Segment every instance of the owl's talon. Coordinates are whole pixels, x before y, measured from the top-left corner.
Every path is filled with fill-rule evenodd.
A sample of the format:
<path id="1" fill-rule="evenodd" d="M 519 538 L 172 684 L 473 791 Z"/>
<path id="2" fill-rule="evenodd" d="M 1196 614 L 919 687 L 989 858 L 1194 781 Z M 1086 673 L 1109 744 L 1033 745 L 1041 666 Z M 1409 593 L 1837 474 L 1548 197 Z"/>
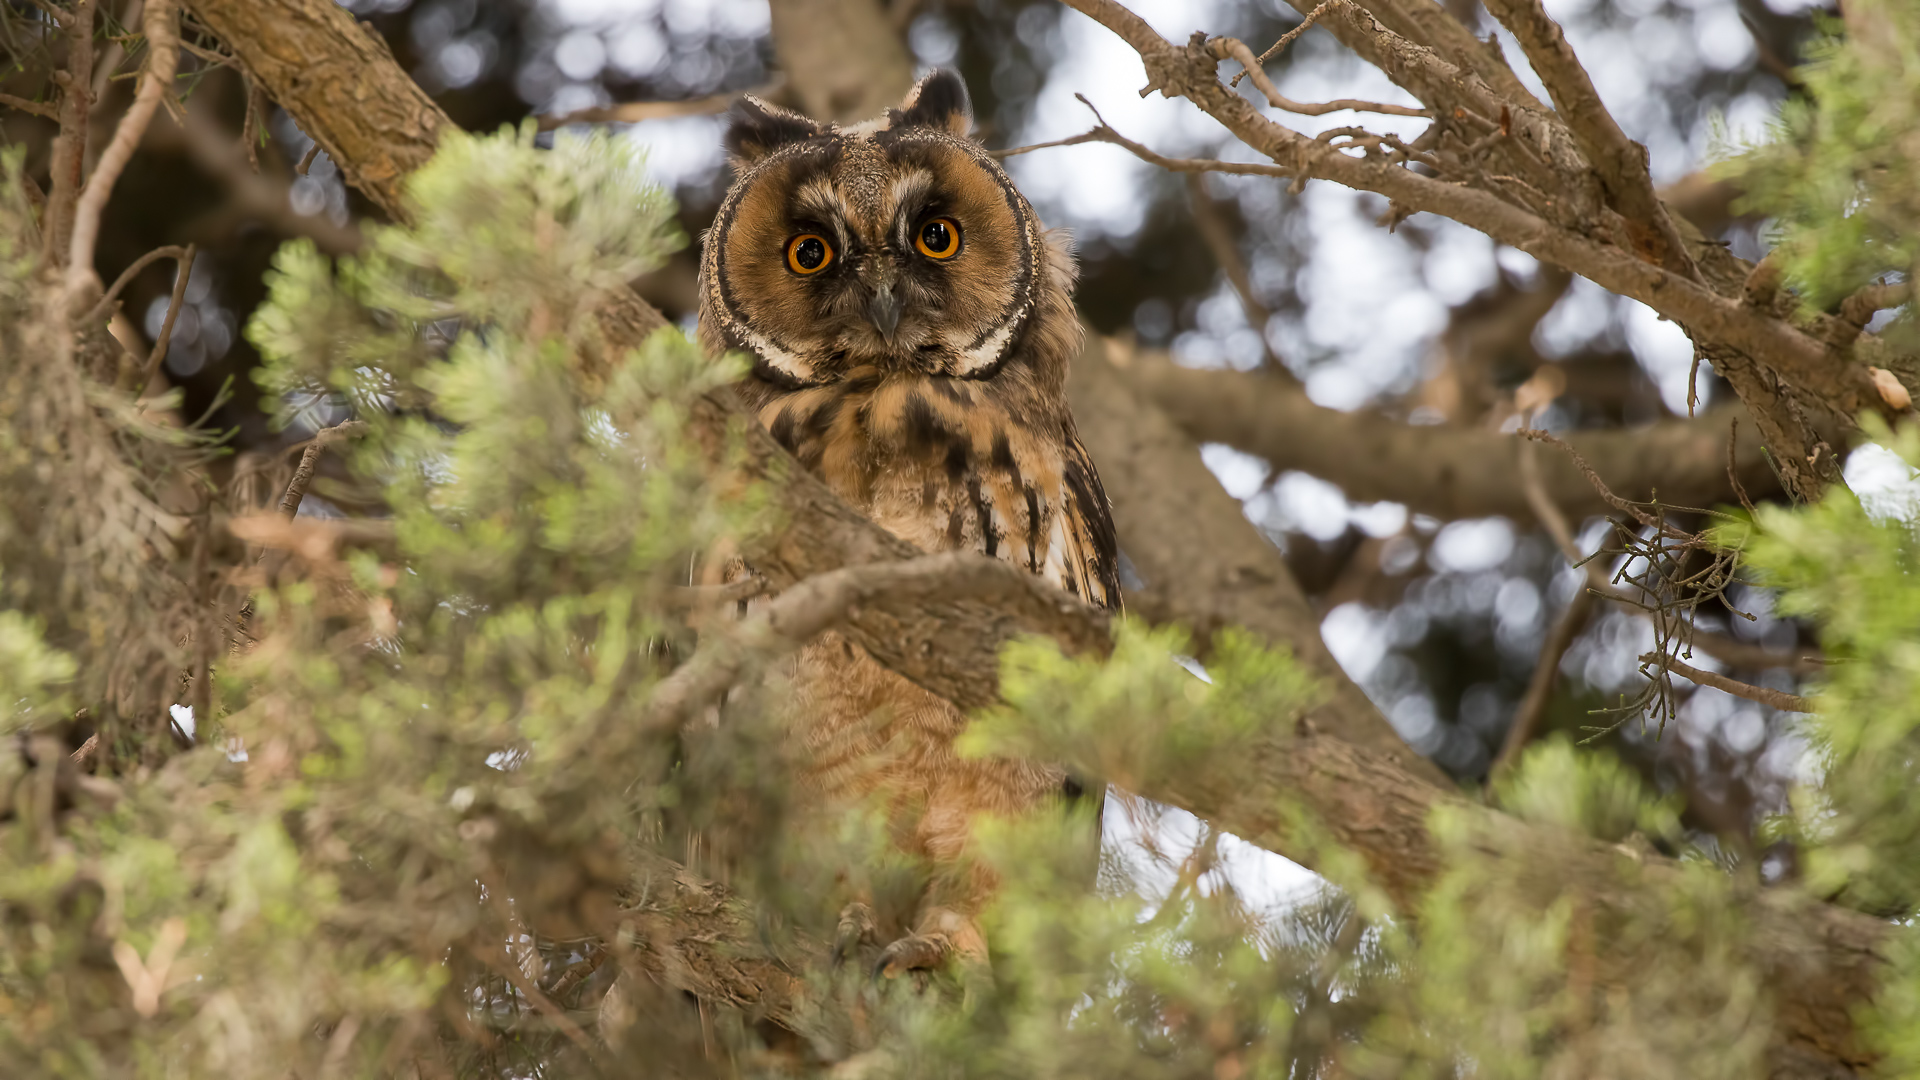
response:
<path id="1" fill-rule="evenodd" d="M 846 905 L 839 914 L 831 957 L 831 967 L 837 969 L 857 946 L 873 942 L 876 927 L 872 908 L 864 902 L 855 901 Z"/>
<path id="2" fill-rule="evenodd" d="M 873 969 L 872 976 L 876 981 L 883 978 L 893 979 L 906 972 L 931 970 L 940 966 L 954 950 L 946 933 L 923 934 L 910 934 L 893 942 L 883 950 Z"/>

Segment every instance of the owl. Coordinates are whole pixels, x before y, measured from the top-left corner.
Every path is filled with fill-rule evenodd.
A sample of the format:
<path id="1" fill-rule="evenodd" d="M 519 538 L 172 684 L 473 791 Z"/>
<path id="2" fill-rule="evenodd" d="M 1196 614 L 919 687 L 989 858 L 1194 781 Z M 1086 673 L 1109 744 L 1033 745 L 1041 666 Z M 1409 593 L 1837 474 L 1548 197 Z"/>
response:
<path id="1" fill-rule="evenodd" d="M 1076 272 L 1066 235 L 1046 230 L 999 164 L 973 139 L 969 95 L 957 75 L 936 70 L 881 118 L 850 126 L 819 123 L 748 96 L 732 110 L 726 142 L 737 175 L 702 242 L 699 335 L 710 353 L 738 349 L 752 361 L 739 392 L 775 440 L 878 525 L 928 552 L 965 550 L 1012 562 L 1095 605 L 1119 606 L 1116 542 L 1107 499 L 1068 410 L 1064 381 L 1082 336 L 1071 298 Z M 1077 785 L 1059 769 L 1021 761 L 961 758 L 952 746 L 966 719 L 953 706 L 893 673 L 838 635 L 826 634 L 793 661 L 790 705 L 809 792 L 827 804 L 883 804 L 898 843 L 930 868 L 928 883 L 879 955 L 875 973 L 890 976 L 960 957 L 985 959 L 985 943 L 974 920 L 995 891 L 993 876 L 967 859 L 974 826 L 986 815 L 1023 815 L 1077 794 Z M 876 933 L 870 909 L 858 900 L 843 913 L 836 955 Z"/>

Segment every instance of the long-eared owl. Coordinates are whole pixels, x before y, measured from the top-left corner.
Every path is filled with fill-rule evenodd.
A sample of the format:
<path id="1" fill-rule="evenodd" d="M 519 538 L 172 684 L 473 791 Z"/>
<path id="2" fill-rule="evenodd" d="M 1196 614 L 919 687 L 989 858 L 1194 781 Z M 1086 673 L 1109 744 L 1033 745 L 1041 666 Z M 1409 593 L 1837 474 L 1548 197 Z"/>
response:
<path id="1" fill-rule="evenodd" d="M 968 135 L 973 121 L 965 85 L 949 72 L 923 78 L 900 107 L 856 127 L 818 123 L 750 97 L 735 106 L 726 140 L 737 175 L 703 241 L 699 334 L 709 351 L 742 350 L 752 358 L 741 394 L 779 443 L 873 521 L 927 551 L 970 550 L 1012 562 L 1099 606 L 1119 606 L 1116 543 L 1105 492 L 1077 436 L 1065 395 L 1066 370 L 1082 339 L 1071 297 L 1075 271 L 1066 237 L 1046 230 L 1000 166 Z M 877 798 L 890 810 L 900 844 L 937 871 L 879 965 L 888 974 L 983 948 L 973 919 L 994 889 L 990 873 L 965 867 L 972 823 L 983 814 L 1022 814 L 1075 790 L 1062 770 L 1027 762 L 959 757 L 951 745 L 966 721 L 954 707 L 880 666 L 857 647 L 829 633 L 798 655 L 792 684 L 796 733 L 808 755 L 810 788 L 825 800 Z M 870 933 L 865 914 L 854 910 L 841 933 Z"/>

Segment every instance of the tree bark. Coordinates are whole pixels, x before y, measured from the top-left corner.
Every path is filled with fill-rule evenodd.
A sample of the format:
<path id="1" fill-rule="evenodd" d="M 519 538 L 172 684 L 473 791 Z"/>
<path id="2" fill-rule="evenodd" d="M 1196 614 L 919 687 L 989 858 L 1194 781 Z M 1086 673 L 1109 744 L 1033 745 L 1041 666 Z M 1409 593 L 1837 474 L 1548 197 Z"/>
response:
<path id="1" fill-rule="evenodd" d="M 1336 483 L 1353 502 L 1389 500 L 1444 520 L 1500 514 L 1524 521 L 1533 518 L 1519 476 L 1514 436 L 1477 428 L 1412 426 L 1361 413 L 1347 413 L 1315 405 L 1300 389 L 1255 373 L 1187 370 L 1160 358 L 1144 357 L 1121 374 L 1196 440 L 1223 443 L 1262 458 L 1276 470 L 1297 469 Z M 1746 437 L 1736 441 L 1736 474 L 1751 496 L 1766 495 L 1779 487 L 1761 450 L 1760 434 L 1743 408 L 1719 408 L 1691 420 L 1671 420 L 1631 429 L 1574 432 L 1565 436 L 1618 495 L 1637 500 L 1658 499 L 1669 506 L 1710 507 L 1736 498 L 1725 467 L 1732 423 L 1741 421 Z M 1577 518 L 1609 511 L 1605 501 L 1569 460 L 1556 453 L 1542 461 L 1542 480 L 1556 505 Z"/>

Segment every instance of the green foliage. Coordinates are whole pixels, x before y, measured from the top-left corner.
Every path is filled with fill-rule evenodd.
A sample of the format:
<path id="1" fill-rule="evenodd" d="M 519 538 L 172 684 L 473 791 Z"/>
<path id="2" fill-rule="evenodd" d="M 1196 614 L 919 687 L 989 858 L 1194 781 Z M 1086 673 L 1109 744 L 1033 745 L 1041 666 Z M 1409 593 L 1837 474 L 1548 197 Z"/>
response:
<path id="1" fill-rule="evenodd" d="M 1883 991 L 1862 1016 L 1863 1031 L 1884 1055 L 1883 1076 L 1920 1077 L 1920 943 L 1909 923 L 1920 906 L 1920 815 L 1911 794 L 1920 777 L 1920 593 L 1920 523 L 1911 512 L 1873 515 L 1852 492 L 1836 487 L 1816 506 L 1792 512 L 1763 507 L 1753 523 L 1748 559 L 1766 582 L 1780 589 L 1780 611 L 1818 620 L 1829 664 L 1813 698 L 1819 710 L 1802 725 L 1819 765 L 1817 782 L 1796 792 L 1791 815 L 1777 823 L 1777 832 L 1798 842 L 1805 881 L 1812 891 L 1867 910 L 1907 917 L 1888 945 Z M 1867 432 L 1911 465 L 1920 463 L 1920 427 L 1905 425 L 1896 433 L 1868 416 Z"/>
<path id="2" fill-rule="evenodd" d="M 1055 642 L 1036 639 L 1012 644 L 1003 652 L 1001 686 L 1004 706 L 983 712 L 962 739 L 963 750 L 1063 762 L 1133 791 L 1170 777 L 1206 777 L 1209 784 L 1225 788 L 1238 782 L 1253 761 L 1249 751 L 1256 737 L 1289 731 L 1293 720 L 1317 703 L 1322 691 L 1291 655 L 1262 645 L 1254 636 L 1233 627 L 1216 636 L 1205 682 L 1185 671 L 1173 658 L 1190 652 L 1188 635 L 1177 627 L 1147 628 L 1125 619 L 1119 623 L 1113 655 L 1106 662 L 1063 656 Z"/>
<path id="3" fill-rule="evenodd" d="M 1819 710 L 1803 727 L 1824 769 L 1819 786 L 1798 793 L 1790 830 L 1806 845 L 1802 862 L 1809 886 L 1822 895 L 1844 894 L 1849 902 L 1873 910 L 1911 912 L 1920 896 L 1920 812 L 1910 795 L 1920 777 L 1913 751 L 1920 742 L 1920 586 L 1913 575 L 1920 564 L 1920 539 L 1911 520 L 1875 520 L 1851 492 L 1835 487 L 1819 505 L 1794 512 L 1764 506 L 1756 518 L 1747 558 L 1762 580 L 1781 589 L 1780 611 L 1816 619 L 1822 627 L 1822 646 L 1832 661 L 1814 696 Z M 1910 428 L 1893 446 L 1920 461 L 1920 440 Z"/>
<path id="4" fill-rule="evenodd" d="M 68 817 L 57 835 L 45 814 L 22 813 L 0 826 L 0 1051 L 12 1075 L 33 1077 L 375 1075 L 435 1048 L 447 1023 L 484 1034 L 454 1041 L 453 1059 L 483 1073 L 536 1057 L 563 1071 L 582 1064 L 507 984 L 514 967 L 540 976 L 540 955 L 507 950 L 528 925 L 561 935 L 608 923 L 635 838 L 702 796 L 673 778 L 686 754 L 637 719 L 685 627 L 667 593 L 683 584 L 687 555 L 754 524 L 765 501 L 737 481 L 718 499 L 711 466 L 683 443 L 688 402 L 734 375 L 670 330 L 632 354 L 610 356 L 585 311 L 678 244 L 665 197 L 641 181 L 636 157 L 618 141 L 562 139 L 542 153 L 528 131 L 484 140 L 455 135 L 410 188 L 415 226 L 373 231 L 366 256 L 331 267 L 305 244 L 281 252 L 268 303 L 252 330 L 276 392 L 348 396 L 369 426 L 349 451 L 355 477 L 392 507 L 390 548 L 337 553 L 324 545 L 268 560 L 246 632 L 259 643 L 220 663 L 214 715 L 198 717 L 200 746 L 129 782 L 115 805 Z M 0 670 L 9 724 L 62 705 L 60 686 L 109 642 L 68 657 L 44 644 L 31 618 L 0 612 Z M 51 767 L 0 779 L 29 806 Z M 0 519 L 0 541 L 18 536 L 18 519 Z"/>
<path id="5" fill-rule="evenodd" d="M 1584 752 L 1562 738 L 1554 738 L 1529 747 L 1522 768 L 1511 772 L 1496 784 L 1496 803 L 1504 810 L 1523 820 L 1572 830 L 1611 842 L 1623 841 L 1636 832 L 1648 837 L 1667 838 L 1680 836 L 1675 799 L 1654 800 L 1638 775 L 1606 751 Z"/>
<path id="6" fill-rule="evenodd" d="M 1652 849 L 1636 835 L 1597 878 L 1569 878 L 1568 863 L 1541 847 L 1538 833 L 1519 833 L 1509 820 L 1461 808 L 1440 812 L 1431 827 L 1445 854 L 1447 871 L 1421 902 L 1417 927 L 1390 935 L 1389 944 L 1409 975 L 1386 991 L 1387 1005 L 1352 1066 L 1358 1076 L 1453 1077 L 1462 1059 L 1474 1062 L 1473 1076 L 1490 1078 L 1568 1075 L 1733 1078 L 1759 1075 L 1772 1021 L 1746 953 L 1748 937 L 1736 912 L 1734 883 L 1721 868 L 1703 860 L 1685 860 L 1678 868 L 1646 866 Z M 1637 825 L 1674 833 L 1673 809 L 1653 799 L 1619 762 L 1557 740 L 1531 749 L 1499 791 L 1501 804 L 1523 819 L 1565 834 L 1570 847 L 1584 838 L 1626 840 Z"/>
<path id="7" fill-rule="evenodd" d="M 1799 71 L 1807 93 L 1787 99 L 1769 142 L 1753 148 L 1723 167 L 1745 189 L 1744 209 L 1773 217 L 1779 228 L 1779 252 L 1792 284 L 1811 308 L 1824 309 L 1884 274 L 1911 275 L 1920 249 L 1920 201 L 1912 182 L 1920 157 L 1911 135 L 1920 124 L 1920 17 L 1910 5 L 1882 0 L 1856 0 L 1858 11 L 1848 10 L 1849 21 L 1874 30 L 1871 40 L 1851 39 L 1837 20 L 1823 20 L 1825 35 L 1808 49 L 1812 61 Z"/>

